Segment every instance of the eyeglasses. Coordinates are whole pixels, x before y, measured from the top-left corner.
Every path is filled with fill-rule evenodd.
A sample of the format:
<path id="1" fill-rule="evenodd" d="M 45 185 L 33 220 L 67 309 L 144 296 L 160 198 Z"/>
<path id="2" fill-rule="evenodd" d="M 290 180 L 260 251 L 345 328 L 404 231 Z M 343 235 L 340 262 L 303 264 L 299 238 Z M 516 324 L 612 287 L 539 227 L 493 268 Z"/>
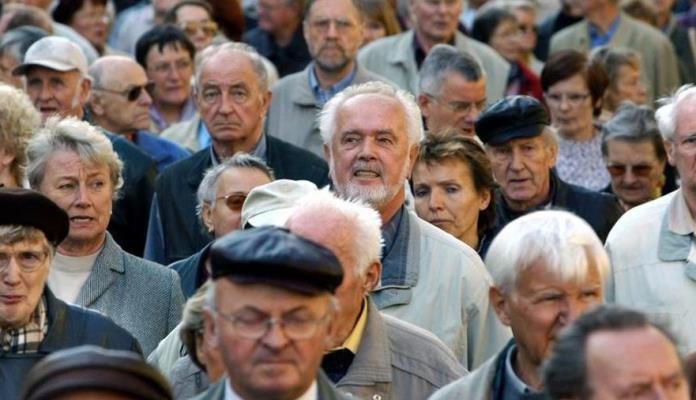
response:
<path id="1" fill-rule="evenodd" d="M 479 112 L 483 110 L 487 104 L 487 100 L 485 99 L 475 102 L 451 101 L 446 102 L 441 100 L 435 96 L 430 94 L 426 94 L 426 96 L 435 102 L 446 106 L 453 112 L 459 114 L 469 114 L 474 108 Z"/>
<path id="2" fill-rule="evenodd" d="M 215 201 L 224 200 L 225 205 L 232 211 L 240 211 L 242 208 L 247 196 L 246 194 L 235 193 L 228 195 L 215 198 Z"/>
<path id="3" fill-rule="evenodd" d="M 553 94 L 545 93 L 544 96 L 548 103 L 551 104 L 557 105 L 561 104 L 564 99 L 570 104 L 574 106 L 580 105 L 584 101 L 591 95 L 588 93 L 573 93 Z"/>
<path id="4" fill-rule="evenodd" d="M 153 88 L 153 83 L 149 81 L 146 85 L 133 86 L 121 91 L 103 88 L 93 88 L 92 90 L 105 92 L 117 94 L 127 98 L 126 99 L 130 102 L 133 102 L 140 98 L 143 90 L 150 92 Z"/>
<path id="5" fill-rule="evenodd" d="M 291 315 L 279 318 L 263 316 L 251 317 L 232 315 L 225 315 L 214 310 L 214 312 L 232 325 L 236 335 L 245 339 L 254 340 L 262 338 L 269 332 L 273 325 L 278 325 L 288 339 L 295 340 L 304 340 L 313 336 L 316 332 L 318 327 L 329 315 L 328 313 L 321 317 L 317 318 L 308 318 Z"/>
<path id="6" fill-rule="evenodd" d="M 6 270 L 9 266 L 11 259 L 14 258 L 19 267 L 22 272 L 33 272 L 43 265 L 47 257 L 46 252 L 36 251 L 21 251 L 13 253 L 0 252 L 0 271 Z"/>
<path id="7" fill-rule="evenodd" d="M 328 32 L 332 23 L 335 24 L 335 28 L 337 32 L 345 32 L 352 28 L 358 26 L 349 19 L 337 19 L 321 18 L 323 19 L 314 20 L 309 22 L 310 27 L 315 30 L 321 32 Z"/>
<path id="8" fill-rule="evenodd" d="M 192 21 L 179 23 L 179 26 L 184 32 L 187 36 L 191 36 L 195 34 L 199 29 L 208 36 L 212 36 L 217 33 L 218 27 L 214 21 L 198 22 Z"/>
<path id="9" fill-rule="evenodd" d="M 619 177 L 624 175 L 627 171 L 631 171 L 635 176 L 642 177 L 647 177 L 653 171 L 653 166 L 645 164 L 632 165 L 618 164 L 607 165 L 607 169 L 610 175 L 614 177 Z"/>

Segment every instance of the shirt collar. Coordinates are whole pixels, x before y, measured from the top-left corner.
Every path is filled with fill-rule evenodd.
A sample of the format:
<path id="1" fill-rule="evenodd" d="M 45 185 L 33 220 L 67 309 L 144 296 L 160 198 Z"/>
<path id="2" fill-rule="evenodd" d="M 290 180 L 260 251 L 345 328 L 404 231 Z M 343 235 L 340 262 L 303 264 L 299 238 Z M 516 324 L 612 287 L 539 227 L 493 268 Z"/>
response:
<path id="1" fill-rule="evenodd" d="M 318 400 L 318 390 L 316 378 L 312 383 L 308 390 L 295 400 Z M 224 400 L 253 400 L 251 399 L 244 399 L 235 392 L 231 386 L 229 379 L 225 379 L 225 387 Z"/>
<path id="2" fill-rule="evenodd" d="M 350 334 L 345 340 L 341 346 L 331 350 L 332 351 L 343 349 L 347 349 L 355 355 L 356 354 L 363 335 L 366 324 L 368 310 L 367 301 L 366 297 L 363 301 L 362 308 L 357 321 L 353 329 Z"/>
<path id="3" fill-rule="evenodd" d="M 694 222 L 685 200 L 683 191 L 681 191 L 675 195 L 668 209 L 668 224 L 669 230 L 677 234 L 684 235 L 690 235 L 694 233 Z"/>
<path id="4" fill-rule="evenodd" d="M 617 30 L 620 22 L 620 13 L 609 26 L 606 33 L 602 34 L 594 24 L 588 22 L 588 27 L 590 42 L 590 47 L 593 48 L 601 46 L 606 45 L 610 42 Z"/>
<path id="5" fill-rule="evenodd" d="M 512 366 L 512 357 L 517 348 L 515 344 L 508 349 L 505 362 L 505 372 L 507 379 L 505 381 L 509 383 L 505 389 L 506 394 L 512 395 L 516 398 L 520 398 L 526 394 L 535 392 L 517 376 Z M 507 397 L 514 398 L 510 396 L 506 396 Z"/>
<path id="6" fill-rule="evenodd" d="M 258 158 L 267 163 L 266 155 L 267 149 L 267 140 L 265 134 L 262 133 L 260 138 L 256 145 L 249 154 Z M 213 167 L 218 165 L 221 161 L 218 156 L 215 152 L 212 145 L 208 148 L 210 148 L 210 154 L 212 162 Z M 202 120 L 200 124 L 203 124 Z"/>
<path id="7" fill-rule="evenodd" d="M 315 99 L 321 107 L 332 97 L 336 94 L 349 86 L 353 82 L 356 72 L 356 66 L 355 62 L 350 73 L 340 80 L 326 89 L 323 89 L 320 84 L 316 75 L 315 67 L 316 65 L 312 62 L 312 66 L 308 68 L 309 78 L 309 84 Z"/>

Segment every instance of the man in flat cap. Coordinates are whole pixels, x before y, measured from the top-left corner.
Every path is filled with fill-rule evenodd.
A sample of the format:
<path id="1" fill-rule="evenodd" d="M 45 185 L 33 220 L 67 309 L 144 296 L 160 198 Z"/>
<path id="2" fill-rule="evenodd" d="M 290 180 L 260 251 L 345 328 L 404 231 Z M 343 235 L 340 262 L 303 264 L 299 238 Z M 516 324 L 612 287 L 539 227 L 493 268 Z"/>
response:
<path id="1" fill-rule="evenodd" d="M 0 282 L 0 383 L 3 398 L 13 399 L 18 398 L 23 378 L 30 368 L 48 354 L 61 349 L 87 344 L 92 344 L 109 348 L 141 352 L 136 339 L 105 316 L 96 312 L 66 304 L 55 297 L 45 284 L 56 247 L 68 234 L 69 223 L 67 214 L 50 200 L 37 192 L 24 189 L 0 189 Z"/>
<path id="2" fill-rule="evenodd" d="M 556 160 L 558 146 L 555 134 L 549 126 L 549 118 L 547 112 L 539 101 L 529 96 L 509 96 L 489 106 L 480 116 L 475 125 L 477 134 L 484 143 L 491 162 L 494 176 L 500 187 L 496 191 L 496 231 L 518 217 L 532 211 L 552 208 L 563 209 L 575 213 L 590 224 L 602 241 L 606 239 L 609 231 L 621 214 L 620 206 L 613 196 L 588 190 L 562 181 L 553 170 Z"/>
<path id="3" fill-rule="evenodd" d="M 219 352 L 229 376 L 195 399 L 221 400 L 226 399 L 283 399 L 292 400 L 302 398 L 326 400 L 346 398 L 331 385 L 326 376 L 318 372 L 323 353 L 329 348 L 335 310 L 335 299 L 333 295 L 343 279 L 342 267 L 332 251 L 278 227 L 264 227 L 243 231 L 237 231 L 220 238 L 211 246 L 209 255 L 213 285 L 209 293 L 208 307 L 204 314 L 205 338 Z"/>

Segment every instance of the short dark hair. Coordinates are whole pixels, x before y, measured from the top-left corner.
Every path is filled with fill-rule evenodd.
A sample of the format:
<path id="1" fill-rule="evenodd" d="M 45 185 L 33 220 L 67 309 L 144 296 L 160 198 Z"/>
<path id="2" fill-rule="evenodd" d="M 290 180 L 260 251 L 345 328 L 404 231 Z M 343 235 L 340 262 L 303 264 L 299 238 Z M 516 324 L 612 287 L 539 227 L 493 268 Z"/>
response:
<path id="1" fill-rule="evenodd" d="M 517 23 L 515 16 L 510 11 L 498 6 L 488 6 L 478 12 L 474 20 L 471 31 L 471 37 L 474 39 L 484 43 L 489 43 L 498 25 L 505 21 L 511 21 Z"/>
<path id="2" fill-rule="evenodd" d="M 559 82 L 570 78 L 578 74 L 582 76 L 588 88 L 591 97 L 594 115 L 597 116 L 601 113 L 602 100 L 605 92 L 609 84 L 609 79 L 605 70 L 601 64 L 590 60 L 586 54 L 576 50 L 562 50 L 553 54 L 546 62 L 540 76 L 541 83 L 543 91 L 547 92 L 549 88 Z"/>
<path id="3" fill-rule="evenodd" d="M 591 395 L 591 390 L 588 386 L 587 368 L 586 361 L 587 342 L 591 334 L 602 331 L 608 331 L 617 332 L 652 327 L 664 334 L 674 345 L 675 341 L 673 335 L 664 327 L 649 320 L 646 315 L 638 311 L 615 305 L 601 305 L 583 314 L 567 328 L 563 332 L 555 343 L 552 354 L 544 363 L 542 367 L 542 377 L 545 389 L 552 399 L 566 399 L 570 398 L 585 399 Z"/>
<path id="4" fill-rule="evenodd" d="M 70 25 L 75 14 L 78 11 L 84 6 L 85 2 L 89 2 L 93 5 L 100 5 L 106 7 L 107 0 L 59 0 L 52 13 L 53 21 L 67 25 Z"/>
<path id="5" fill-rule="evenodd" d="M 605 123 L 602 127 L 602 132 L 603 136 L 601 149 L 604 156 L 608 156 L 608 142 L 613 140 L 634 143 L 641 143 L 646 142 L 651 143 L 655 153 L 656 158 L 660 161 L 666 161 L 666 152 L 664 148 L 663 140 L 658 128 L 654 111 L 646 106 L 637 106 L 629 102 L 624 102 L 616 111 L 610 120 Z"/>
<path id="6" fill-rule="evenodd" d="M 448 160 L 456 160 L 464 163 L 470 171 L 475 190 L 479 193 L 489 193 L 490 201 L 488 207 L 479 213 L 477 227 L 479 238 L 489 229 L 493 227 L 495 222 L 495 208 L 493 192 L 495 185 L 495 181 L 493 177 L 491 163 L 482 146 L 474 139 L 462 136 L 452 129 L 447 129 L 441 132 L 431 132 L 421 141 L 416 163 L 424 163 L 428 165 L 439 163 Z M 411 184 L 412 191 L 415 188 Z"/>
<path id="7" fill-rule="evenodd" d="M 193 44 L 179 27 L 171 24 L 166 24 L 154 27 L 143 34 L 137 41 L 135 51 L 136 61 L 145 69 L 147 69 L 146 59 L 148 53 L 153 46 L 157 46 L 158 50 L 162 52 L 165 46 L 173 46 L 176 50 L 181 46 L 184 50 L 188 52 L 193 62 L 195 55 L 195 48 Z"/>
<path id="8" fill-rule="evenodd" d="M 177 13 L 182 7 L 189 6 L 199 7 L 205 9 L 208 15 L 212 20 L 213 13 L 213 9 L 210 3 L 206 1 L 202 0 L 181 0 L 172 7 L 167 13 L 164 18 L 164 22 L 167 23 L 174 24 L 178 23 L 177 17 Z"/>

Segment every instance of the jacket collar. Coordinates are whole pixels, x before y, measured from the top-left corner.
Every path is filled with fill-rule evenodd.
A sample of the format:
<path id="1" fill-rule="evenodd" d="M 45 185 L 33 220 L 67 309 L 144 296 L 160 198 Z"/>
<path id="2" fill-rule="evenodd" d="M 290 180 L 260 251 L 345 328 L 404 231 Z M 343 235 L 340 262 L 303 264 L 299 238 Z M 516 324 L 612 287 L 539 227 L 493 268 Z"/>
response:
<path id="1" fill-rule="evenodd" d="M 53 352 L 65 347 L 65 328 L 67 313 L 67 304 L 57 299 L 46 284 L 43 295 L 46 301 L 48 325 L 48 330 L 43 340 L 40 345 L 38 353 L 44 354 Z"/>
<path id="2" fill-rule="evenodd" d="M 693 234 L 678 234 L 669 229 L 669 219 L 670 209 L 675 206 L 675 201 L 683 201 L 677 196 L 684 196 L 679 189 L 673 196 L 662 218 L 658 241 L 658 257 L 661 261 L 670 262 L 682 262 L 686 263 L 684 271 L 685 275 L 691 280 L 696 281 L 696 260 L 689 260 L 688 257 L 690 253 L 692 244 Z"/>
<path id="3" fill-rule="evenodd" d="M 89 308 L 114 282 L 119 276 L 125 274 L 125 268 L 123 256 L 121 248 L 116 243 L 111 236 L 107 231 L 103 248 L 96 259 L 92 270 L 80 291 L 75 303 Z"/>
<path id="4" fill-rule="evenodd" d="M 184 178 L 189 187 L 194 188 L 194 193 L 200 184 L 204 172 L 213 165 L 211 154 L 210 145 L 194 154 L 190 158 L 191 163 L 188 167 L 188 171 Z M 160 201 L 168 201 L 165 199 L 160 199 Z"/>

